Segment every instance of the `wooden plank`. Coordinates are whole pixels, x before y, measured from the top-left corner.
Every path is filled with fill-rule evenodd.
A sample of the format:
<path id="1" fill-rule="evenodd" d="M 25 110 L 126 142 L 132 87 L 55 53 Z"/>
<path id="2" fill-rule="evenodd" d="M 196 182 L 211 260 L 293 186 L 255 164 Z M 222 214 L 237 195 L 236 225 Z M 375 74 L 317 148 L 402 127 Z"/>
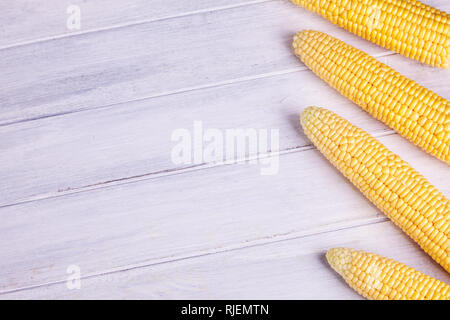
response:
<path id="1" fill-rule="evenodd" d="M 450 277 L 440 266 L 435 263 L 405 235 L 389 222 L 383 222 L 301 238 L 221 253 L 113 273 L 80 280 L 80 290 L 69 290 L 65 280 L 61 283 L 8 294 L 0 295 L 0 299 L 361 299 L 327 264 L 324 254 L 328 248 L 343 246 L 377 253 L 397 260 L 450 284 Z M 83 277 L 83 267 L 80 273 Z"/>
<path id="2" fill-rule="evenodd" d="M 317 105 L 329 108 L 371 133 L 377 135 L 385 133 L 388 128 L 374 119 L 331 88 L 309 71 L 301 71 L 246 81 L 208 89 L 198 90 L 98 109 L 0 127 L 1 140 L 0 145 L 0 174 L 3 182 L 0 186 L 0 206 L 56 195 L 71 190 L 137 177 L 148 177 L 157 173 L 170 173 L 178 169 L 188 167 L 192 164 L 174 164 L 170 158 L 171 150 L 177 143 L 170 139 L 175 129 L 185 128 L 193 132 L 193 121 L 201 120 L 205 129 L 215 128 L 223 131 L 227 129 L 278 129 L 280 133 L 279 149 L 283 151 L 310 145 L 298 124 L 298 115 L 306 106 Z M 411 78 L 442 95 L 448 94 L 450 75 L 446 70 L 430 70 L 426 67 L 420 67 L 409 60 L 394 54 L 380 59 Z"/>
<path id="3" fill-rule="evenodd" d="M 205 13 L 122 28 L 35 44 L 0 50 L 0 63 L 5 76 L 0 89 L 1 101 L 6 110 L 3 124 L 48 116 L 60 113 L 96 109 L 64 116 L 5 126 L 0 144 L 2 169 L 1 204 L 48 196 L 52 198 L 1 208 L 0 212 L 5 218 L 0 227 L 0 290 L 7 291 L 67 279 L 66 269 L 69 264 L 79 264 L 86 276 L 229 250 L 384 220 L 315 150 L 283 155 L 280 160 L 280 175 L 260 177 L 260 167 L 250 165 L 225 166 L 157 179 L 150 179 L 131 184 L 117 181 L 117 185 L 88 192 L 75 192 L 59 198 L 57 189 L 85 187 L 146 173 L 144 179 L 155 177 L 155 170 L 181 169 L 166 167 L 171 145 L 168 136 L 154 137 L 180 127 L 189 127 L 197 115 L 206 125 L 223 129 L 232 127 L 281 128 L 283 148 L 306 142 L 297 131 L 298 100 L 305 104 L 333 101 L 334 109 L 381 135 L 386 132 L 384 127 L 329 90 L 326 95 L 319 80 L 304 72 L 294 72 L 303 68 L 289 56 L 278 60 L 282 46 L 268 44 L 268 54 L 255 54 L 256 40 L 279 39 L 285 30 L 280 28 L 271 33 L 270 23 L 280 23 L 274 19 L 263 19 L 262 33 L 268 29 L 270 37 L 252 38 L 253 30 L 241 37 L 235 34 L 246 30 L 247 17 L 236 8 L 213 13 Z M 395 135 L 381 139 L 415 166 L 448 195 L 448 168 Z M 419 82 L 433 76 L 441 82 L 435 86 L 446 95 L 449 83 L 435 70 L 415 64 L 414 73 L 424 72 Z M 153 43 L 143 35 L 150 30 L 168 38 L 149 36 L 163 44 L 147 56 L 145 51 Z M 306 94 L 295 85 L 317 81 L 316 95 Z M 274 93 L 277 86 L 270 86 L 272 80 L 290 83 L 279 90 L 287 96 L 280 100 Z M 256 17 L 274 16 L 261 5 L 255 6 Z M 122 101 L 145 98 L 147 94 L 165 97 L 118 105 Z M 181 64 L 186 56 L 200 58 L 191 66 Z M 227 51 L 218 53 L 216 37 L 224 43 Z M 182 53 L 173 54 L 166 49 L 177 50 L 175 39 L 181 42 Z M 157 56 L 155 64 L 145 65 L 152 56 Z M 258 26 L 255 20 L 249 19 L 251 28 Z M 168 20 L 183 21 L 180 27 Z M 240 52 L 243 47 L 243 57 L 229 53 Z M 211 101 L 215 101 L 210 112 L 206 112 Z M 108 108 L 99 109 L 105 104 L 116 104 Z M 212 53 L 211 57 L 202 60 L 206 53 Z M 248 67 L 248 60 L 257 63 Z M 279 6 L 270 4 L 273 11 Z"/>
<path id="4" fill-rule="evenodd" d="M 300 69 L 302 65 L 293 54 L 291 48 L 291 38 L 299 29 L 312 28 L 325 31 L 375 55 L 385 54 L 386 50 L 359 38 L 333 25 L 319 16 L 296 7 L 287 1 L 274 1 L 251 6 L 251 10 L 236 8 L 197 14 L 86 34 L 12 48 L 0 51 L 0 68 L 3 79 L 0 89 L 0 100 L 3 110 L 0 116 L 0 124 L 14 122 L 87 109 L 200 88 L 220 85 L 226 83 Z"/>
<path id="5" fill-rule="evenodd" d="M 94 1 L 72 0 L 68 1 L 54 0 L 18 0 L 0 3 L 0 8 L 2 15 L 3 26 L 0 30 L 0 48 L 26 44 L 35 41 L 45 41 L 60 37 L 118 27 L 150 21 L 165 19 L 201 12 L 218 10 L 230 7 L 246 5 L 263 2 L 265 0 L 217 0 L 213 1 L 207 0 L 184 1 L 166 0 L 132 0 L 124 1 L 98 0 Z M 80 11 L 80 29 L 68 28 L 67 23 L 73 10 L 68 10 L 70 6 L 77 6 Z"/>
<path id="6" fill-rule="evenodd" d="M 37 201 L 0 209 L 0 214 L 3 218 L 0 227 L 0 290 L 5 291 L 64 279 L 67 266 L 74 264 L 80 265 L 86 275 L 99 273 L 138 264 L 155 263 L 260 243 L 301 236 L 372 221 L 383 220 L 383 216 L 315 150 L 285 154 L 279 158 L 279 174 L 270 176 L 260 175 L 260 166 L 248 164 L 224 166 L 156 179 L 152 179 Z M 382 142 L 409 161 L 433 183 L 446 194 L 450 194 L 450 172 L 445 164 L 430 157 L 396 135 L 379 138 Z"/>
<path id="7" fill-rule="evenodd" d="M 13 1 L 0 3 L 0 9 L 2 13 L 2 27 L 0 31 L 0 48 L 22 45 L 38 41 L 44 41 L 56 38 L 112 28 L 158 20 L 166 19 L 208 11 L 220 10 L 232 7 L 241 7 L 275 0 L 203 0 L 187 1 L 165 0 L 130 0 L 126 1 L 98 0 L 94 1 L 74 0 L 67 1 L 55 0 L 17 0 Z M 80 29 L 69 29 L 66 24 L 70 16 L 67 9 L 71 6 L 78 6 L 81 14 L 81 20 Z M 446 11 L 450 6 L 443 0 L 421 0 L 423 2 Z"/>
<path id="8" fill-rule="evenodd" d="M 241 8 L 201 13 L 172 19 L 139 24 L 117 29 L 107 30 L 12 48 L 0 51 L 0 68 L 3 78 L 0 90 L 0 102 L 3 108 L 0 118 L 0 124 L 8 123 L 108 105 L 128 101 L 220 84 L 238 79 L 253 77 L 299 68 L 300 64 L 293 55 L 290 46 L 292 35 L 300 29 L 311 28 L 327 32 L 374 55 L 385 54 L 386 50 L 359 38 L 334 25 L 317 15 L 295 6 L 287 1 L 271 1 L 253 5 L 249 11 Z M 444 9 L 450 6 L 445 0 L 435 1 L 438 8 Z"/>

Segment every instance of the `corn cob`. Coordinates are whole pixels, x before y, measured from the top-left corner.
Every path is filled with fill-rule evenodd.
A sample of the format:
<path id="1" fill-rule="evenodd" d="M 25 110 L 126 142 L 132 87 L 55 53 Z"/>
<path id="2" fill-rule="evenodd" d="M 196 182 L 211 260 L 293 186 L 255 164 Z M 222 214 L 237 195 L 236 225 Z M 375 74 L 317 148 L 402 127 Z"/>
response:
<path id="1" fill-rule="evenodd" d="M 291 0 L 293 3 L 320 14 L 335 24 L 363 38 L 408 57 L 436 67 L 446 68 L 450 67 L 450 20 L 448 14 L 415 0 Z"/>
<path id="2" fill-rule="evenodd" d="M 450 201 L 407 163 L 394 154 L 373 137 L 332 112 L 323 108 L 313 107 L 307 107 L 301 115 L 301 123 L 307 136 L 328 159 L 336 167 L 372 202 L 381 210 L 397 225 L 413 239 L 437 262 L 450 272 Z"/>
<path id="3" fill-rule="evenodd" d="M 401 75 L 391 68 L 359 50 L 341 41 L 326 34 L 316 31 L 305 30 L 295 35 L 293 44 L 296 54 L 311 70 L 346 97 L 350 99 L 372 115 L 385 123 L 415 144 L 450 165 L 450 105 L 449 101 Z"/>
<path id="4" fill-rule="evenodd" d="M 438 280 L 424 274 L 396 261 L 374 254 L 364 252 L 346 248 L 335 248 L 328 250 L 326 255 L 328 262 L 335 271 L 340 274 L 353 289 L 366 298 L 376 300 L 446 300 L 450 299 L 450 286 Z"/>

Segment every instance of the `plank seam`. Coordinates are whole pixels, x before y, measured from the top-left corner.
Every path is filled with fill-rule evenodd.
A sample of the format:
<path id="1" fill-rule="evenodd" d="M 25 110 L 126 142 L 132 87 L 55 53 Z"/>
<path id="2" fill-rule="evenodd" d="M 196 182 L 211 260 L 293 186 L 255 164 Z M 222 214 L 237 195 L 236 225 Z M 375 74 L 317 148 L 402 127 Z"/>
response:
<path id="1" fill-rule="evenodd" d="M 63 116 L 83 112 L 93 111 L 117 107 L 130 103 L 149 100 L 168 96 L 182 94 L 190 92 L 199 91 L 213 88 L 217 88 L 234 84 L 268 78 L 299 72 L 307 71 L 312 72 L 309 68 L 302 66 L 304 67 L 299 67 L 265 73 L 255 75 L 236 78 L 203 85 L 188 87 L 159 93 L 140 98 L 132 99 L 94 107 L 82 108 L 65 112 L 56 113 L 52 114 L 48 114 L 30 118 L 14 120 L 10 121 L 0 122 L 0 127 L 23 123 L 31 121 L 43 120 L 49 118 Z M 397 53 L 388 51 L 372 56 L 377 58 L 394 55 L 398 55 Z"/>
<path id="2" fill-rule="evenodd" d="M 99 28 L 95 28 L 88 30 L 84 31 L 72 32 L 70 33 L 44 37 L 33 40 L 19 42 L 1 47 L 0 46 L 0 50 L 6 50 L 23 46 L 31 45 L 66 38 L 89 34 L 91 33 L 108 31 L 133 26 L 157 22 L 179 18 L 185 17 L 193 15 L 227 10 L 242 7 L 256 5 L 268 2 L 281 1 L 279 0 L 255 0 L 233 5 L 215 7 L 196 10 L 178 14 L 172 15 L 163 16 L 158 18 L 148 19 L 139 20 L 127 23 L 112 25 L 107 27 Z"/>
<path id="3" fill-rule="evenodd" d="M 122 101 L 100 106 L 94 107 L 82 108 L 70 111 L 51 114 L 44 115 L 36 117 L 0 123 L 0 127 L 44 119 L 68 115 L 83 112 L 93 111 L 117 107 L 123 105 L 140 101 L 144 101 L 168 96 L 182 94 L 190 92 L 203 90 L 225 86 L 236 84 L 238 83 L 251 81 L 283 75 L 297 72 L 308 71 L 310 70 L 305 67 L 299 67 L 277 71 L 242 77 L 226 80 L 208 84 L 189 87 L 182 88 L 163 92 L 139 98 Z"/>
<path id="4" fill-rule="evenodd" d="M 219 162 L 212 162 L 199 164 L 186 167 L 168 169 L 155 172 L 146 173 L 139 175 L 114 179 L 115 180 L 106 181 L 78 187 L 69 187 L 63 190 L 36 195 L 23 200 L 8 204 L 0 205 L 0 210 L 6 208 L 29 203 L 67 196 L 80 193 L 110 188 L 159 178 L 163 178 L 186 173 L 202 170 L 216 168 L 224 166 L 238 165 L 250 160 L 256 160 L 263 159 L 275 156 L 279 156 L 312 150 L 318 150 L 311 144 L 303 146 L 299 146 L 275 152 L 265 153 L 261 153 L 253 156 L 237 159 L 232 163 L 228 163 L 223 161 Z M 398 134 L 393 130 L 389 129 L 371 135 L 377 138 Z"/>
<path id="5" fill-rule="evenodd" d="M 277 234 L 254 240 L 250 240 L 236 244 L 222 247 L 213 248 L 191 253 L 191 254 L 160 258 L 153 261 L 155 262 L 148 262 L 137 263 L 121 267 L 111 269 L 101 272 L 89 274 L 85 276 L 81 276 L 80 280 L 92 279 L 119 273 L 161 265 L 200 258 L 218 254 L 226 253 L 243 250 L 250 248 L 259 247 L 287 241 L 291 241 L 335 232 L 377 224 L 389 222 L 388 218 L 384 216 L 378 216 L 373 218 L 357 220 L 352 223 L 342 224 L 342 226 L 338 223 L 334 225 L 325 226 L 323 230 L 319 228 L 312 232 L 289 232 L 281 234 Z M 7 290 L 0 291 L 0 295 L 4 295 L 24 291 L 32 290 L 44 287 L 52 286 L 65 283 L 68 280 L 58 280 L 40 284 Z"/>

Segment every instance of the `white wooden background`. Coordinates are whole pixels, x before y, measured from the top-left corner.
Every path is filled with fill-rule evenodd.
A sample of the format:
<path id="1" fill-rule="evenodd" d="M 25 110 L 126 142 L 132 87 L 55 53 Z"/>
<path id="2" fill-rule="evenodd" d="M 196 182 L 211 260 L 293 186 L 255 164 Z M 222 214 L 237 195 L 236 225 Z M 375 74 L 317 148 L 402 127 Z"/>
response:
<path id="1" fill-rule="evenodd" d="M 324 106 L 338 113 L 371 133 L 421 172 L 446 195 L 450 195 L 450 170 L 444 163 L 430 157 L 331 89 L 295 58 L 291 49 L 291 38 L 296 31 L 307 28 L 324 31 L 368 52 L 404 74 L 445 97 L 449 98 L 450 72 L 425 66 L 371 44 L 284 0 L 95 0 L 18 0 L 1 2 L 2 22 L 0 29 L 0 180 L 0 299 L 93 298 L 136 298 L 140 299 L 179 298 L 360 299 L 328 266 L 323 255 L 328 247 L 345 246 L 375 252 L 398 260 L 449 283 L 450 277 L 367 200 L 313 148 L 298 125 L 298 115 L 308 105 Z M 198 166 L 174 165 L 170 157 L 172 132 L 178 128 L 191 128 L 195 119 L 210 128 L 274 128 L 280 131 L 280 167 L 278 175 L 262 176 L 257 165 L 204 163 Z M 68 30 L 66 9 L 71 3 L 81 7 L 81 27 L 79 31 Z M 69 290 L 66 285 L 69 265 L 79 265 L 82 277 L 80 290 Z M 427 0 L 429 4 L 450 13 L 450 3 L 445 0 Z"/>

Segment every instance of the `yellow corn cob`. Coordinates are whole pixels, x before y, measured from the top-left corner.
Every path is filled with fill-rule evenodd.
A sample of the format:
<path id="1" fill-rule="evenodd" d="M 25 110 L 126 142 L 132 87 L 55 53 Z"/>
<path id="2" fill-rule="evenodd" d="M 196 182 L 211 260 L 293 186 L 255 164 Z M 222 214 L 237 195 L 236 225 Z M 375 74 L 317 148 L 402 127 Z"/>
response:
<path id="1" fill-rule="evenodd" d="M 413 239 L 437 262 L 450 272 L 450 201 L 407 163 L 394 154 L 369 134 L 353 125 L 349 122 L 328 110 L 316 107 L 307 107 L 301 115 L 301 123 L 307 136 L 328 159 L 336 167 L 372 202 L 381 210 L 397 225 Z"/>
<path id="2" fill-rule="evenodd" d="M 437 67 L 448 68 L 450 64 L 450 19 L 448 14 L 415 0 L 290 0 L 294 3 L 320 14 L 335 24 L 363 38 L 408 57 Z"/>
<path id="3" fill-rule="evenodd" d="M 326 34 L 316 31 L 305 30 L 295 35 L 293 44 L 296 54 L 311 70 L 346 97 L 350 99 L 372 115 L 385 123 L 415 144 L 450 165 L 450 105 L 449 101 L 403 76 L 365 53 L 341 41 Z"/>
<path id="4" fill-rule="evenodd" d="M 374 254 L 364 252 L 346 248 L 335 248 L 329 250 L 326 255 L 328 262 L 335 271 L 340 274 L 353 289 L 366 298 L 376 300 L 446 300 L 450 299 L 450 286 L 438 280 L 424 274 L 396 261 Z"/>

